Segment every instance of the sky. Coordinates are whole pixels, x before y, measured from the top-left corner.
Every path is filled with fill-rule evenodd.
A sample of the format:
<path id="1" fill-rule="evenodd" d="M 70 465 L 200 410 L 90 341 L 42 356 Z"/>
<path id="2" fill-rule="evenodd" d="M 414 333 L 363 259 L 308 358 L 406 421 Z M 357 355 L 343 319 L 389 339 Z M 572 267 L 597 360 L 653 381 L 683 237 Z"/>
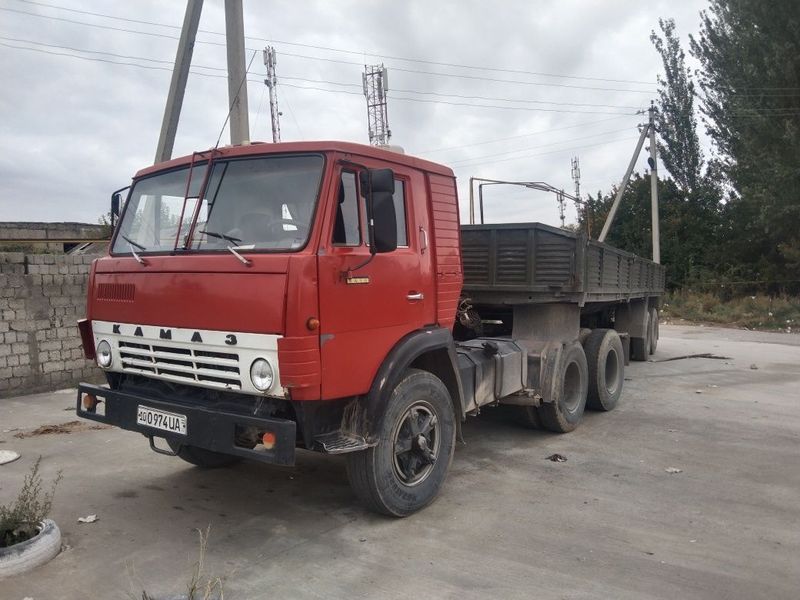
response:
<path id="1" fill-rule="evenodd" d="M 571 158 L 579 157 L 582 194 L 610 190 L 622 177 L 638 138 L 637 125 L 647 117 L 635 114 L 655 99 L 661 60 L 648 39 L 660 16 L 674 18 L 685 49 L 689 34 L 696 32 L 706 0 L 603 0 L 502 0 L 378 1 L 244 0 L 244 27 L 250 72 L 247 83 L 251 140 L 272 140 L 262 50 L 268 43 L 276 49 L 282 141 L 332 139 L 368 143 L 366 104 L 360 85 L 364 65 L 384 64 L 388 68 L 390 141 L 411 154 L 453 167 L 458 180 L 462 222 L 468 222 L 468 181 L 470 176 L 519 181 L 543 181 L 572 193 Z M 0 221 L 74 221 L 94 223 L 108 210 L 110 192 L 129 184 L 132 174 L 153 162 L 186 3 L 182 1 L 42 0 L 0 0 Z M 205 0 L 173 156 L 213 147 L 228 113 L 223 0 Z M 536 221 L 559 225 L 558 207 L 553 195 L 517 187 L 495 186 L 484 189 L 487 222 Z M 567 204 L 567 223 L 575 221 L 575 208 Z M 644 154 L 635 167 L 642 173 L 647 166 Z M 225 129 L 222 144 L 231 141 Z"/>

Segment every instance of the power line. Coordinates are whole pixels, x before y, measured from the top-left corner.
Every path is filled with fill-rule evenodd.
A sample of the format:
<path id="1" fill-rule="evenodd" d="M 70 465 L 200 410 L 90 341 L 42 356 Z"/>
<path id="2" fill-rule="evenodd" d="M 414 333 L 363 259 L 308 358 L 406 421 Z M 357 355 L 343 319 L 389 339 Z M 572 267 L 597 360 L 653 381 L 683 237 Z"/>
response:
<path id="1" fill-rule="evenodd" d="M 531 86 L 600 91 L 653 94 L 655 90 L 639 90 L 603 87 L 527 81 L 494 78 L 455 73 L 449 73 L 393 67 L 393 71 L 397 71 L 421 75 L 443 77 Z M 142 31 L 91 23 L 14 9 L 0 6 L 0 10 L 39 18 L 48 19 L 107 30 L 144 35 L 168 39 L 178 40 L 178 37 L 162 33 Z M 360 63 L 288 53 L 281 53 L 284 55 L 302 59 L 358 65 L 360 68 Z M 197 39 L 195 43 L 219 46 L 224 46 L 224 43 Z M 250 48 L 245 48 L 252 51 L 256 49 Z"/>
<path id="2" fill-rule="evenodd" d="M 628 126 L 626 128 L 602 132 L 597 134 L 582 136 L 548 144 L 533 146 L 514 150 L 471 157 L 469 159 L 465 159 L 453 162 L 452 164 L 456 164 L 462 162 L 468 162 L 487 158 L 491 158 L 499 156 L 505 156 L 537 149 L 549 147 L 565 143 L 587 139 L 591 139 L 606 136 L 612 134 L 620 133 L 631 130 Z"/>
<path id="3" fill-rule="evenodd" d="M 560 153 L 567 152 L 600 146 L 604 146 L 610 144 L 625 141 L 629 141 L 637 139 L 636 137 L 626 137 L 600 142 L 593 144 L 589 144 L 560 149 L 547 152 L 490 161 L 480 161 L 473 164 L 459 164 L 453 168 L 460 169 L 474 167 L 480 165 L 484 165 L 501 163 L 538 157 Z"/>
<path id="4" fill-rule="evenodd" d="M 392 91 L 397 92 L 424 95 L 468 99 L 509 102 L 528 104 L 553 104 L 561 106 L 595 107 L 602 108 L 638 109 L 642 107 L 640 106 L 565 102 L 506 98 L 468 95 L 397 88 L 393 86 Z M 360 84 L 321 80 L 316 80 L 299 77 L 288 77 L 284 76 L 283 79 L 301 81 L 310 83 L 334 85 L 338 86 L 360 88 Z"/>
<path id="5" fill-rule="evenodd" d="M 594 120 L 557 128 L 509 136 L 476 142 L 462 144 L 453 146 L 443 147 L 421 151 L 424 154 L 429 154 L 468 147 L 492 144 L 515 139 L 519 139 L 559 131 L 593 125 L 605 122 L 619 120 L 637 115 L 625 115 L 621 116 Z"/>
<path id="6" fill-rule="evenodd" d="M 442 100 L 432 100 L 417 98 L 410 98 L 391 95 L 390 98 L 402 101 L 423 103 L 442 104 L 477 108 L 542 112 L 568 113 L 575 114 L 622 114 L 618 113 L 591 111 L 580 111 L 540 108 L 533 108 L 450 102 Z M 31 51 L 89 61 L 135 67 L 152 70 L 173 71 L 168 67 L 152 66 L 135 63 L 114 61 L 106 59 L 80 56 L 36 48 L 31 48 L 4 43 L 0 43 L 4 47 Z M 357 92 L 351 92 L 344 90 L 334 90 L 312 86 L 304 86 L 282 83 L 281 85 L 298 89 L 310 90 L 362 96 Z M 225 75 L 218 75 L 193 71 L 189 72 L 193 74 L 206 77 L 225 78 Z M 249 82 L 262 83 L 258 80 L 248 79 Z"/>
<path id="7" fill-rule="evenodd" d="M 249 39 L 259 41 L 347 54 L 359 56 L 367 55 L 392 60 L 446 67 L 462 68 L 485 71 L 538 76 L 567 79 L 648 85 L 654 85 L 653 81 L 645 81 L 559 74 L 499 67 L 494 67 L 435 61 L 431 60 L 389 55 L 302 43 L 268 39 L 251 36 L 245 36 Z M 170 24 L 121 17 L 28 0 L 16 0 L 27 4 L 92 16 L 139 24 L 159 26 L 179 30 L 180 27 Z M 221 32 L 200 29 L 200 32 L 213 35 L 225 35 Z"/>
<path id="8" fill-rule="evenodd" d="M 554 104 L 560 106 L 594 107 L 603 108 L 637 109 L 638 106 L 585 103 L 562 102 L 506 98 L 498 97 L 464 95 L 441 92 L 433 92 L 410 89 L 393 88 L 393 91 L 404 93 L 432 96 L 507 102 L 529 104 Z M 109 52 L 90 50 L 68 46 L 53 44 L 26 39 L 0 36 L 0 39 L 17 42 L 84 53 L 104 55 L 120 58 L 172 65 L 173 61 L 145 57 L 117 54 Z M 317 80 L 300 77 L 282 76 L 283 79 L 300 81 L 309 83 L 333 85 L 347 87 L 360 88 L 360 84 L 321 80 Z M 226 68 L 195 64 L 192 67 L 226 72 Z"/>

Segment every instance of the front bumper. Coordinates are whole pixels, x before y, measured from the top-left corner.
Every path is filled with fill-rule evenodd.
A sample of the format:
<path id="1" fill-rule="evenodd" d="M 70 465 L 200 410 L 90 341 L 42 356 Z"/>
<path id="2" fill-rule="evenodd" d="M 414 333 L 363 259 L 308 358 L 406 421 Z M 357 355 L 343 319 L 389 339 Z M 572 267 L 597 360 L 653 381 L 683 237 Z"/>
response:
<path id="1" fill-rule="evenodd" d="M 279 465 L 293 465 L 295 458 L 296 434 L 296 422 L 287 419 L 256 417 L 251 415 L 187 404 L 185 401 L 156 399 L 141 395 L 117 391 L 101 386 L 81 383 L 78 388 L 76 414 L 80 417 L 138 432 L 149 438 L 159 437 L 178 441 L 184 444 L 212 451 Z M 185 415 L 187 419 L 187 432 L 185 436 L 137 424 L 137 409 L 140 404 L 158 410 Z M 269 431 L 275 434 L 275 444 L 270 450 L 259 444 L 253 449 L 236 445 L 237 427 L 242 429 L 255 427 L 259 431 Z M 83 394 L 91 394 L 104 403 L 104 414 L 84 409 L 82 401 Z"/>

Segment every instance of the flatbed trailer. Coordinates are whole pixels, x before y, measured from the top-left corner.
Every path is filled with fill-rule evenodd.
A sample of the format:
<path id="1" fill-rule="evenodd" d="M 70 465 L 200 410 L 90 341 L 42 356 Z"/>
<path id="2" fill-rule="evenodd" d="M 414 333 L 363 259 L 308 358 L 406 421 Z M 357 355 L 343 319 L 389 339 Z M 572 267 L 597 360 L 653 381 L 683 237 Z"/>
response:
<path id="1" fill-rule="evenodd" d="M 297 142 L 216 148 L 143 169 L 135 177 L 126 199 L 114 194 L 111 214 L 122 211 L 107 255 L 94 261 L 88 282 L 87 318 L 79 323 L 85 354 L 104 370 L 109 385 L 79 385 L 77 415 L 142 433 L 154 449 L 202 467 L 221 467 L 242 459 L 285 465 L 294 465 L 296 449 L 346 455 L 348 477 L 357 496 L 371 509 L 392 516 L 406 516 L 433 502 L 446 478 L 463 421 L 488 406 L 512 404 L 522 423 L 564 433 L 577 428 L 586 407 L 611 411 L 621 397 L 627 360 L 644 360 L 655 351 L 658 334 L 658 299 L 664 288 L 664 267 L 575 233 L 536 223 L 460 226 L 455 176 L 448 167 L 378 148 L 343 142 Z"/>

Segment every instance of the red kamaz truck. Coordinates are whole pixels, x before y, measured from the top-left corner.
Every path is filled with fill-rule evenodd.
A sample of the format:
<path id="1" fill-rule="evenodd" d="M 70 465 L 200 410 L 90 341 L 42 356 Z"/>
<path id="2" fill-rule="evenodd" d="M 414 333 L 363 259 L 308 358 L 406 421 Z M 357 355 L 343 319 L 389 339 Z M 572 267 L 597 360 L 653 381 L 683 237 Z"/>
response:
<path id="1" fill-rule="evenodd" d="M 657 302 L 664 285 L 663 267 L 574 233 L 539 224 L 460 225 L 455 177 L 449 168 L 389 150 L 343 142 L 253 144 L 209 150 L 149 167 L 136 174 L 122 204 L 121 190 L 112 197 L 112 213 L 120 212 L 108 255 L 94 261 L 90 275 L 86 319 L 79 323 L 85 353 L 104 370 L 109 385 L 79 385 L 77 415 L 144 434 L 153 449 L 204 467 L 220 467 L 245 458 L 283 465 L 294 464 L 296 448 L 346 456 L 348 477 L 357 496 L 371 509 L 394 516 L 409 515 L 435 499 L 446 477 L 463 421 L 485 405 L 512 404 L 525 424 L 564 433 L 576 428 L 586 407 L 611 411 L 622 393 L 624 363 L 653 353 L 658 335 Z"/>

